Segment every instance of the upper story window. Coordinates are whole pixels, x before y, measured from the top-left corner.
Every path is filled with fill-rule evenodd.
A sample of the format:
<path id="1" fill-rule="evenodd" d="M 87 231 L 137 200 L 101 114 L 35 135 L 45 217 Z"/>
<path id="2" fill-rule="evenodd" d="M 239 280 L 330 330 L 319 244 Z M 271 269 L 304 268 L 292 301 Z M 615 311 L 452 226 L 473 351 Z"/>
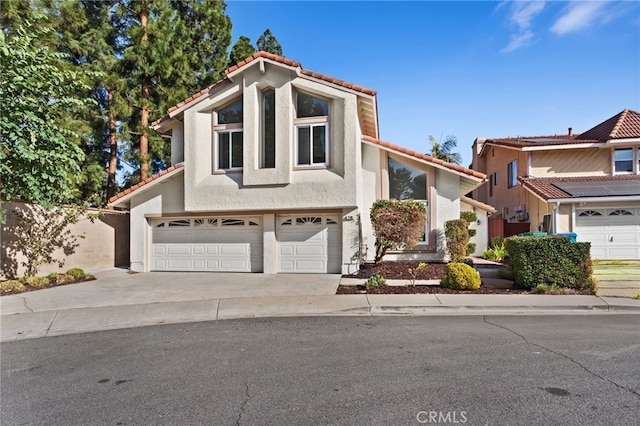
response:
<path id="1" fill-rule="evenodd" d="M 513 160 L 515 161 L 510 162 L 508 166 L 508 188 L 514 187 L 517 186 L 517 160 Z"/>
<path id="2" fill-rule="evenodd" d="M 627 148 L 618 148 L 613 150 L 614 174 L 640 174 L 640 147 L 629 147 Z"/>
<path id="3" fill-rule="evenodd" d="M 215 170 L 223 171 L 232 170 L 238 170 L 242 168 L 243 160 L 243 104 L 242 97 L 214 112 L 214 160 Z"/>
<path id="4" fill-rule="evenodd" d="M 276 120 L 275 91 L 272 89 L 267 89 L 262 94 L 262 125 L 263 125 L 261 153 L 261 168 L 275 168 L 276 148 L 275 126 Z"/>
<path id="5" fill-rule="evenodd" d="M 490 197 L 493 196 L 494 191 L 494 187 L 497 186 L 498 181 L 497 172 L 494 172 L 493 174 L 489 176 L 489 195 Z"/>
<path id="6" fill-rule="evenodd" d="M 324 99 L 301 92 L 296 92 L 296 118 L 295 122 L 296 142 L 296 166 L 325 166 L 329 164 L 329 133 L 328 129 L 329 113 L 329 101 Z"/>

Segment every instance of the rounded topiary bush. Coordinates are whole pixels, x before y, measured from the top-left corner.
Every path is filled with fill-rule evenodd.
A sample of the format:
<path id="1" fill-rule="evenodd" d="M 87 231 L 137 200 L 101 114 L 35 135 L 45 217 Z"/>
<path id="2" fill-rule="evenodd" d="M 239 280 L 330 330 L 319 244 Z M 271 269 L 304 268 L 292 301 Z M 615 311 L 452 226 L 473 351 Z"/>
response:
<path id="1" fill-rule="evenodd" d="M 463 263 L 453 263 L 449 263 L 445 268 L 441 282 L 441 286 L 457 290 L 477 290 L 481 284 L 480 274 L 472 267 Z"/>

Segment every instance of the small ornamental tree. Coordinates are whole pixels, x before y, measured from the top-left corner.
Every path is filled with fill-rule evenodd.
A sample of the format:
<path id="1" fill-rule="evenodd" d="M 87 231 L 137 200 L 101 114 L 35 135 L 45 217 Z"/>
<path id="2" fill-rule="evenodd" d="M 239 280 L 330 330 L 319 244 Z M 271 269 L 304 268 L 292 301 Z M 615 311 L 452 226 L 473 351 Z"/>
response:
<path id="1" fill-rule="evenodd" d="M 76 235 L 67 227 L 78 222 L 81 215 L 86 211 L 82 208 L 64 208 L 56 207 L 48 209 L 34 204 L 15 208 L 16 224 L 10 228 L 14 236 L 9 246 L 10 251 L 14 253 L 22 253 L 25 259 L 22 264 L 25 268 L 25 276 L 36 276 L 41 266 L 46 263 L 57 263 L 60 268 L 64 265 L 66 256 L 73 254 L 78 244 L 78 238 L 85 238 L 84 235 Z M 55 253 L 59 248 L 64 256 L 56 259 Z"/>
<path id="2" fill-rule="evenodd" d="M 424 232 L 426 217 L 426 210 L 422 203 L 411 200 L 404 201 L 394 200 L 377 200 L 373 205 L 370 212 L 370 216 L 376 238 L 375 247 L 376 245 L 375 263 L 379 262 L 388 250 L 394 250 L 412 247 L 421 240 Z"/>
<path id="3" fill-rule="evenodd" d="M 460 219 L 452 220 L 445 222 L 445 233 L 447 244 L 447 248 L 451 262 L 460 262 L 475 251 L 475 244 L 469 242 L 470 238 L 476 235 L 476 230 L 468 228 L 471 223 L 477 221 L 477 215 L 473 212 L 461 212 Z"/>

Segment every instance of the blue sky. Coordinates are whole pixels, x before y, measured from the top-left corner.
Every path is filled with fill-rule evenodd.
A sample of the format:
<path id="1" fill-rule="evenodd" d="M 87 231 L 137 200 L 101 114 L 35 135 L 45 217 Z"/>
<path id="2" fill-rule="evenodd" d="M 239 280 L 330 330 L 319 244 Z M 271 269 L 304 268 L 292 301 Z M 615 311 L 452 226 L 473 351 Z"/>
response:
<path id="1" fill-rule="evenodd" d="M 477 136 L 494 137 L 564 134 L 569 126 L 581 133 L 626 108 L 640 111 L 640 1 L 573 1 L 569 2 L 519 1 L 498 2 L 482 1 L 419 1 L 397 2 L 371 1 L 338 2 L 320 1 L 248 1 L 228 0 L 226 10 L 233 23 L 233 44 L 240 35 L 248 36 L 254 44 L 264 29 L 269 28 L 282 45 L 284 56 L 300 62 L 304 68 L 376 90 L 378 94 L 378 113 L 381 139 L 421 152 L 429 151 L 429 134 L 438 140 L 454 134 L 465 167 L 471 163 L 471 145 Z"/>

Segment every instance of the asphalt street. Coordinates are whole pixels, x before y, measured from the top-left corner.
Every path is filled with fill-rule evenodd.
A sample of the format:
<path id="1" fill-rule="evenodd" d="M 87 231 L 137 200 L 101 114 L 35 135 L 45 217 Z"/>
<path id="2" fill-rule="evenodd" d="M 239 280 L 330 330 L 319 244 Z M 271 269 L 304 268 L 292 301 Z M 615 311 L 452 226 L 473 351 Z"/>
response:
<path id="1" fill-rule="evenodd" d="M 243 319 L 157 326 L 61 336 L 2 343 L 0 350 L 1 384 L 0 424 L 5 425 L 295 425 L 308 424 L 363 425 L 467 424 L 472 425 L 636 425 L 640 406 L 640 315 L 614 315 L 391 317 L 322 317 Z"/>

